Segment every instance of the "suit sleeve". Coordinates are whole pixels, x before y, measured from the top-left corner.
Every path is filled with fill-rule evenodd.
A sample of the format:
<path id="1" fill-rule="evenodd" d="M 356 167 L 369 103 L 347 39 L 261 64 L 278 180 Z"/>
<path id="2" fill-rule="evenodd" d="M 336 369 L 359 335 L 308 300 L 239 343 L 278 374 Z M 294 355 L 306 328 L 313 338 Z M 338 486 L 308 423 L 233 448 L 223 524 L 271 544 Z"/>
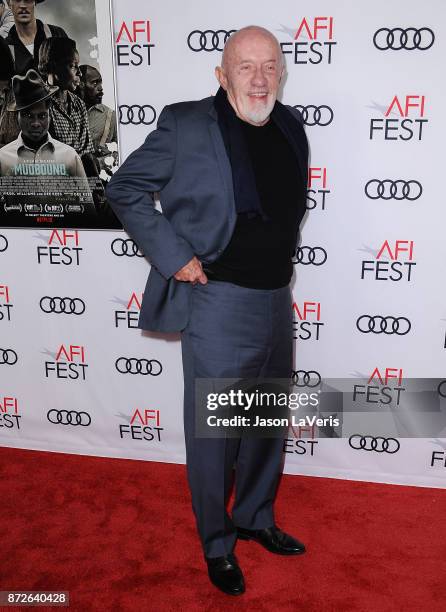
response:
<path id="1" fill-rule="evenodd" d="M 176 151 L 176 122 L 173 112 L 166 106 L 159 117 L 157 129 L 148 135 L 144 143 L 127 158 L 109 182 L 106 191 L 106 195 L 111 206 L 127 232 L 135 241 L 140 249 L 167 280 L 194 257 L 194 253 L 189 243 L 179 236 L 164 215 L 156 209 L 152 194 L 161 190 L 170 180 L 174 172 Z"/>

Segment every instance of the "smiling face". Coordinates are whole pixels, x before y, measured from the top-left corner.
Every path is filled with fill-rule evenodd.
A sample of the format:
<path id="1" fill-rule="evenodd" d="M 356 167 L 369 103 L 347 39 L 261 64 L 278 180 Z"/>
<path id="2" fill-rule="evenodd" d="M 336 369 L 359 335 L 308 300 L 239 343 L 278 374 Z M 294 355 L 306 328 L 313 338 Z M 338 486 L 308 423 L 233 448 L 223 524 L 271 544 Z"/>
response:
<path id="1" fill-rule="evenodd" d="M 276 100 L 279 86 L 283 72 L 283 60 L 279 45 L 274 37 L 268 32 L 260 28 L 250 27 L 242 30 L 233 35 L 233 40 L 229 39 L 223 58 L 222 66 L 216 68 L 216 76 L 220 84 L 226 92 L 230 103 L 239 118 L 253 125 L 261 126 L 267 122 Z"/>

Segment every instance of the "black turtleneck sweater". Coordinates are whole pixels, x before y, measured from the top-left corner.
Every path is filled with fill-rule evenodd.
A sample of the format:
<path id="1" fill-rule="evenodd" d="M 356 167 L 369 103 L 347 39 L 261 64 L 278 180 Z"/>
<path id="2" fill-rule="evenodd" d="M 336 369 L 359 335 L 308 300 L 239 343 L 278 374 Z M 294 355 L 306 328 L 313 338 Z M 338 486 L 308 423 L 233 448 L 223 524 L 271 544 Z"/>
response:
<path id="1" fill-rule="evenodd" d="M 254 173 L 256 186 L 265 218 L 247 213 L 238 214 L 234 231 L 230 241 L 223 253 L 215 262 L 204 265 L 204 270 L 210 280 L 224 281 L 250 288 L 261 289 L 276 289 L 287 285 L 290 281 L 293 270 L 292 257 L 296 245 L 299 225 L 305 212 L 305 202 L 302 196 L 303 190 L 302 180 L 295 154 L 287 139 L 271 118 L 264 126 L 255 126 L 239 120 L 244 134 Z"/>

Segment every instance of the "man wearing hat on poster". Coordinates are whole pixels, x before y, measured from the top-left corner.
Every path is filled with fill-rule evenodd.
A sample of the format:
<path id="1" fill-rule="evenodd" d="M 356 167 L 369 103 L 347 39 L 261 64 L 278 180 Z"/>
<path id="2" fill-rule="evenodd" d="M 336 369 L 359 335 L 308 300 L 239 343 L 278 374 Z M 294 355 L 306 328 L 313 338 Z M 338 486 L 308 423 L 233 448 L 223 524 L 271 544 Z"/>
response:
<path id="1" fill-rule="evenodd" d="M 73 148 L 51 137 L 48 132 L 50 118 L 49 111 L 52 97 L 58 90 L 58 86 L 47 86 L 35 70 L 30 69 L 25 76 L 15 75 L 12 81 L 15 102 L 9 108 L 18 112 L 18 120 L 21 131 L 17 139 L 11 142 L 0 149 L 0 176 L 25 174 L 24 169 L 29 169 L 29 164 L 35 166 L 30 174 L 44 176 L 51 176 L 55 167 L 62 176 L 86 177 L 82 162 L 79 156 Z"/>
<path id="2" fill-rule="evenodd" d="M 6 40 L 14 60 L 16 74 L 24 74 L 31 68 L 38 69 L 39 51 L 40 46 L 45 39 L 53 37 L 67 37 L 66 33 L 61 27 L 45 23 L 35 18 L 35 5 L 45 0 L 9 0 L 9 5 L 14 16 L 14 25 L 10 30 Z"/>

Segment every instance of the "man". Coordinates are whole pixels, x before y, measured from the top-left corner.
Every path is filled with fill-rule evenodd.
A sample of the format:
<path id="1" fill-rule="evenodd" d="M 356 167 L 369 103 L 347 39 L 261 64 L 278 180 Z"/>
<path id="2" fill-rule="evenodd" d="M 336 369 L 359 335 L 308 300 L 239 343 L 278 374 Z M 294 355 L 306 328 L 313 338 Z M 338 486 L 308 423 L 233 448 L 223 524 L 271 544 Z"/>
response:
<path id="1" fill-rule="evenodd" d="M 239 595 L 245 591 L 244 579 L 233 550 L 237 538 L 254 540 L 276 554 L 298 554 L 305 551 L 304 545 L 275 526 L 273 504 L 282 462 L 282 438 L 199 438 L 195 432 L 195 379 L 289 377 L 292 369 L 292 305 L 289 284 L 292 273 L 292 255 L 305 208 L 308 144 L 297 112 L 275 101 L 285 67 L 278 40 L 265 29 L 252 26 L 240 30 L 227 41 L 220 66 L 215 71 L 221 87 L 214 98 L 171 105 L 160 114 L 158 127 L 138 150 L 131 154 L 111 180 L 107 192 L 110 203 L 126 229 L 153 263 L 143 299 L 139 327 L 159 331 L 181 331 L 184 378 L 184 415 L 187 467 L 193 507 L 211 581 L 226 594 Z M 235 501 L 230 518 L 225 508 L 235 461 Z M 148 192 L 160 192 L 163 214 L 156 210 Z"/>
<path id="2" fill-rule="evenodd" d="M 31 69 L 24 77 L 17 75 L 12 79 L 15 102 L 11 110 L 18 111 L 18 120 L 21 131 L 17 139 L 0 148 L 0 176 L 38 176 L 46 180 L 50 177 L 79 177 L 86 179 L 86 175 L 80 158 L 72 147 L 52 138 L 48 133 L 49 123 L 49 111 L 52 97 L 58 90 L 57 86 L 47 87 L 37 72 Z"/>
<path id="3" fill-rule="evenodd" d="M 103 158 L 111 154 L 106 145 L 112 142 L 117 143 L 117 133 L 116 116 L 115 111 L 102 103 L 103 94 L 102 77 L 99 71 L 94 67 L 87 65 L 80 65 L 81 78 L 81 82 L 77 91 L 84 102 L 87 109 L 89 126 L 92 139 L 95 150 L 95 154 L 103 167 Z"/>
<path id="4" fill-rule="evenodd" d="M 0 0 L 0 37 L 5 38 L 14 24 L 14 17 L 12 12 L 10 8 L 6 6 L 4 0 Z"/>
<path id="5" fill-rule="evenodd" d="M 44 23 L 35 17 L 35 5 L 45 0 L 9 0 L 9 4 L 14 17 L 14 25 L 10 30 L 6 40 L 10 48 L 14 61 L 16 74 L 24 74 L 31 68 L 38 69 L 39 53 L 40 46 L 45 39 L 53 37 L 67 37 L 66 32 L 60 27 Z"/>

